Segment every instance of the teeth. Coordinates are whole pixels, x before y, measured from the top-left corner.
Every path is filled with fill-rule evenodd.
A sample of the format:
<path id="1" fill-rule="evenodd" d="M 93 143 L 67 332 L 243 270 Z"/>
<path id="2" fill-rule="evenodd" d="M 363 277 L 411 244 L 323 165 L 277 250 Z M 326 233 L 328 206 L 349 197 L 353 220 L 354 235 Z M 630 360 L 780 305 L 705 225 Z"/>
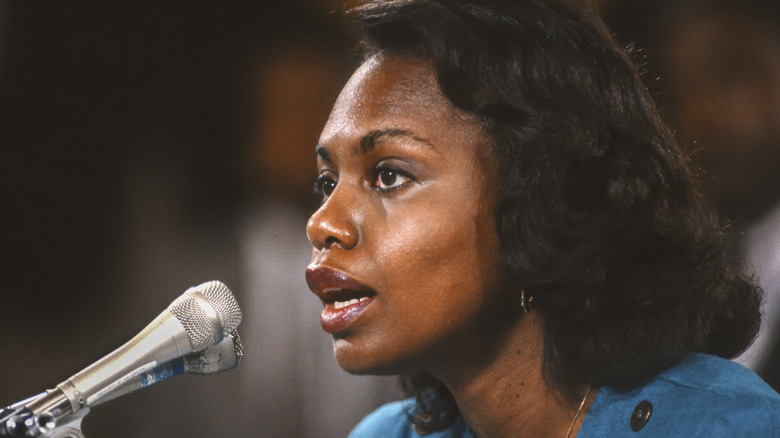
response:
<path id="1" fill-rule="evenodd" d="M 348 301 L 337 301 L 333 303 L 334 308 L 337 309 L 343 308 L 364 301 L 368 300 L 368 297 L 360 297 L 362 298 L 357 299 L 359 298 L 352 299 Z"/>

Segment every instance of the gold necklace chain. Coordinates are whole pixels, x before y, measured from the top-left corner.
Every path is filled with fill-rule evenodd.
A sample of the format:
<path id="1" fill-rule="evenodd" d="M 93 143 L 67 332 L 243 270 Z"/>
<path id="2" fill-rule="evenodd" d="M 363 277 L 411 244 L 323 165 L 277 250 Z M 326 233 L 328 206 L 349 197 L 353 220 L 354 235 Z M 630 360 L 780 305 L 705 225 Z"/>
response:
<path id="1" fill-rule="evenodd" d="M 578 418 L 581 413 L 585 403 L 591 391 L 593 385 L 589 385 L 588 389 L 584 397 L 581 402 L 574 418 L 571 424 L 565 437 L 565 438 L 569 438 L 576 422 Z"/>

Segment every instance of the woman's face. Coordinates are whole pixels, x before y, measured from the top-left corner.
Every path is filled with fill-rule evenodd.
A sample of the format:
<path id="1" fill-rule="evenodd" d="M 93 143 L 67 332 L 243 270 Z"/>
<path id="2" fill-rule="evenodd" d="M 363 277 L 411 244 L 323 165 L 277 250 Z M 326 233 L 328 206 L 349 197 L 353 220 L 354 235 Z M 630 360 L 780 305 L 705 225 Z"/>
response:
<path id="1" fill-rule="evenodd" d="M 433 70 L 420 59 L 379 56 L 367 60 L 354 74 L 338 98 L 317 146 L 318 184 L 325 200 L 308 222 L 307 233 L 314 247 L 311 263 L 306 273 L 309 286 L 325 304 L 321 317 L 322 328 L 333 335 L 336 360 L 348 372 L 387 374 L 420 369 L 429 371 L 470 351 L 471 346 L 486 342 L 482 333 L 494 324 L 494 317 L 503 313 L 503 279 L 494 216 L 497 176 L 485 132 L 473 117 L 453 107 L 439 90 Z"/>

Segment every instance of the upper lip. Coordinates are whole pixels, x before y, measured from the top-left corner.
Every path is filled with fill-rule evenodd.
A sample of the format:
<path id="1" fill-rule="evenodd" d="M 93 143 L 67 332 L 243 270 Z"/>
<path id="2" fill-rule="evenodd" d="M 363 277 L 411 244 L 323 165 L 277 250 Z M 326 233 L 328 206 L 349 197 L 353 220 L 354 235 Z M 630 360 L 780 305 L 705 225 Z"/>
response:
<path id="1" fill-rule="evenodd" d="M 325 304 L 337 301 L 346 301 L 353 298 L 357 298 L 374 295 L 376 293 L 369 287 L 341 271 L 321 265 L 311 265 L 306 270 L 306 280 L 309 287 Z"/>

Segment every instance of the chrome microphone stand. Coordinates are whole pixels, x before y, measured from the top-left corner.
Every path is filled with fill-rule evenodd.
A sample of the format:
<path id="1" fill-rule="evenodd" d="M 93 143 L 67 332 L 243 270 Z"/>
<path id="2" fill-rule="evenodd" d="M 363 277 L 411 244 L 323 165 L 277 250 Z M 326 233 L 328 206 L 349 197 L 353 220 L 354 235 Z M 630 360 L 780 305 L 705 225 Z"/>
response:
<path id="1" fill-rule="evenodd" d="M 29 406 L 50 393 L 47 391 L 14 404 L 0 411 L 0 437 L 35 437 L 58 438 L 86 438 L 81 429 L 81 423 L 84 417 L 89 413 L 90 409 L 85 408 L 74 414 L 67 417 L 63 423 L 59 425 L 55 416 L 48 410 L 36 413 Z"/>
<path id="2" fill-rule="evenodd" d="M 236 329 L 220 342 L 203 350 L 189 354 L 160 365 L 152 364 L 140 367 L 107 387 L 105 391 L 97 393 L 90 404 L 73 413 L 69 400 L 60 388 L 52 389 L 16 403 L 0 411 L 0 438 L 10 437 L 19 438 L 86 438 L 81 428 L 82 419 L 90 412 L 90 408 L 182 373 L 204 375 L 221 373 L 237 366 L 243 358 L 243 346 Z"/>

